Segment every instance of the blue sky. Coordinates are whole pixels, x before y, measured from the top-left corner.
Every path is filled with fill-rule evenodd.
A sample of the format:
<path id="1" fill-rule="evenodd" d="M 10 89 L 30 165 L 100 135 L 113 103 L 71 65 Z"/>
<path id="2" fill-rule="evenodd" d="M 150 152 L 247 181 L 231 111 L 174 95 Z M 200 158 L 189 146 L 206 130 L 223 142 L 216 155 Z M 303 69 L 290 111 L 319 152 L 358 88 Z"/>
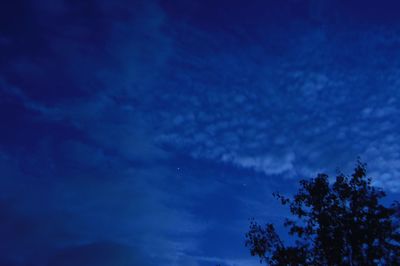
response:
<path id="1" fill-rule="evenodd" d="M 276 190 L 288 195 L 295 191 L 299 179 L 313 177 L 320 171 L 333 175 L 339 171 L 350 172 L 358 156 L 366 163 L 376 185 L 385 189 L 390 199 L 398 198 L 400 191 L 400 90 L 400 18 L 396 12 L 400 6 L 393 0 L 373 1 L 296 0 L 278 1 L 151 1 L 75 1 L 55 0 L 37 1 L 19 0 L 0 4 L 0 114 L 2 125 L 0 133 L 0 264 L 14 266 L 94 265 L 98 266 L 155 265 L 198 266 L 216 265 L 258 265 L 258 260 L 250 256 L 243 243 L 250 216 L 262 221 L 279 222 L 288 214 L 270 195 Z"/>

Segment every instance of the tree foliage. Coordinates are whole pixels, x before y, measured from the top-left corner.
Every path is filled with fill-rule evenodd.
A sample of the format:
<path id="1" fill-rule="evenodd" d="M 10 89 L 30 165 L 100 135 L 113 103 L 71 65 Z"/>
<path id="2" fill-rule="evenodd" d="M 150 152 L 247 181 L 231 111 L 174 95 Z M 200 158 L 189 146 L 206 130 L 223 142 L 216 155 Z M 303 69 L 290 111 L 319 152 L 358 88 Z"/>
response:
<path id="1" fill-rule="evenodd" d="M 253 220 L 246 235 L 246 246 L 250 248 L 251 255 L 260 257 L 260 262 L 265 262 L 270 265 L 400 265 L 400 235 L 398 219 L 399 203 L 393 204 L 387 208 L 379 202 L 386 195 L 383 191 L 371 185 L 371 179 L 366 177 L 366 169 L 365 164 L 358 162 L 352 176 L 338 175 L 333 183 L 329 183 L 327 174 L 319 174 L 316 178 L 300 181 L 300 188 L 292 200 L 277 193 L 273 194 L 282 204 L 289 207 L 294 219 L 286 219 L 284 226 L 289 230 L 289 234 L 294 237 L 293 244 L 289 246 L 285 245 L 277 233 L 272 223 L 262 226 Z"/>

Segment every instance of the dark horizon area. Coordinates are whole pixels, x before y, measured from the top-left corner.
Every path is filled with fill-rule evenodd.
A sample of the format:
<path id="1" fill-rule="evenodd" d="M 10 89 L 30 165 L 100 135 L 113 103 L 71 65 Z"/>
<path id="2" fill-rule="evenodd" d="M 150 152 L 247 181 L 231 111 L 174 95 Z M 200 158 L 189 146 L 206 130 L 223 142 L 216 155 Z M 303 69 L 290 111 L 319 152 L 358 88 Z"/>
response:
<path id="1" fill-rule="evenodd" d="M 279 224 L 289 214 L 271 195 L 275 190 L 289 196 L 297 190 L 299 179 L 313 177 L 322 172 L 334 177 L 338 171 L 350 174 L 358 157 L 365 162 L 373 184 L 386 190 L 388 203 L 400 197 L 400 24 L 400 2 L 393 0 L 370 1 L 352 0 L 271 0 L 263 1 L 141 0 L 129 1 L 18 0 L 1 2 L 0 7 L 0 116 L 3 125 L 0 131 L 0 265 L 15 266 L 95 265 L 100 266 L 164 265 L 179 266 L 250 266 L 259 264 L 243 244 L 250 217 Z"/>

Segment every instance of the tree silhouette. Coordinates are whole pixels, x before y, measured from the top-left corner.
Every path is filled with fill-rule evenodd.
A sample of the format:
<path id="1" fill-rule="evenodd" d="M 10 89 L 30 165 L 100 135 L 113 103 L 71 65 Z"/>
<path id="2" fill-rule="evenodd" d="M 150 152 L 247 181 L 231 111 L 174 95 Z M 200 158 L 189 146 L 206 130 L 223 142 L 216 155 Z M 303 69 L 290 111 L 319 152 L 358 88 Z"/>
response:
<path id="1" fill-rule="evenodd" d="M 366 169 L 365 164 L 358 162 L 353 174 L 349 177 L 342 174 L 338 175 L 334 183 L 330 185 L 327 174 L 319 174 L 316 178 L 300 181 L 300 188 L 292 200 L 277 193 L 273 194 L 282 204 L 288 206 L 294 218 L 285 220 L 284 226 L 289 229 L 289 234 L 294 237 L 294 245 L 286 246 L 276 232 L 272 224 L 262 226 L 252 219 L 249 230 L 246 235 L 246 246 L 250 248 L 251 255 L 260 257 L 260 263 L 264 262 L 270 265 L 400 265 L 400 229 L 398 221 L 399 215 L 399 203 L 395 203 L 387 208 L 378 201 L 386 195 L 383 191 L 371 185 L 371 179 L 366 177 Z"/>

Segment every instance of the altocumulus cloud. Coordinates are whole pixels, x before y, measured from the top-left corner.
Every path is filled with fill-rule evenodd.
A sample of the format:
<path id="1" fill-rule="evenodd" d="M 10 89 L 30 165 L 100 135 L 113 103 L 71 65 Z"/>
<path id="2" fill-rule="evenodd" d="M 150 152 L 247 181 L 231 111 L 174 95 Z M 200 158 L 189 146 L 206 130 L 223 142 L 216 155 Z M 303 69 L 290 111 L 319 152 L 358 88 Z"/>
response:
<path id="1" fill-rule="evenodd" d="M 174 102 L 175 109 L 170 108 L 161 116 L 173 122 L 159 140 L 173 145 L 197 158 L 207 158 L 248 168 L 273 176 L 280 175 L 285 177 L 308 176 L 318 171 L 334 171 L 338 166 L 346 170 L 358 155 L 368 161 L 378 184 L 393 191 L 398 191 L 397 165 L 398 155 L 392 145 L 400 140 L 396 130 L 399 125 L 396 117 L 399 112 L 397 83 L 398 75 L 398 64 L 391 59 L 399 55 L 392 48 L 398 40 L 397 26 L 379 26 L 361 29 L 357 27 L 339 30 L 333 26 L 310 28 L 290 23 L 281 26 L 289 33 L 284 41 L 272 28 L 258 34 L 257 42 L 246 40 L 250 44 L 235 43 L 228 39 L 193 29 L 179 42 L 209 43 L 195 52 L 202 55 L 193 59 L 193 47 L 189 45 L 190 49 L 184 49 L 173 60 L 184 66 L 175 74 L 175 80 L 170 81 L 177 89 L 163 96 L 165 102 Z M 274 44 L 282 44 L 282 51 L 277 56 L 272 49 Z M 281 43 L 294 43 L 288 47 Z"/>

